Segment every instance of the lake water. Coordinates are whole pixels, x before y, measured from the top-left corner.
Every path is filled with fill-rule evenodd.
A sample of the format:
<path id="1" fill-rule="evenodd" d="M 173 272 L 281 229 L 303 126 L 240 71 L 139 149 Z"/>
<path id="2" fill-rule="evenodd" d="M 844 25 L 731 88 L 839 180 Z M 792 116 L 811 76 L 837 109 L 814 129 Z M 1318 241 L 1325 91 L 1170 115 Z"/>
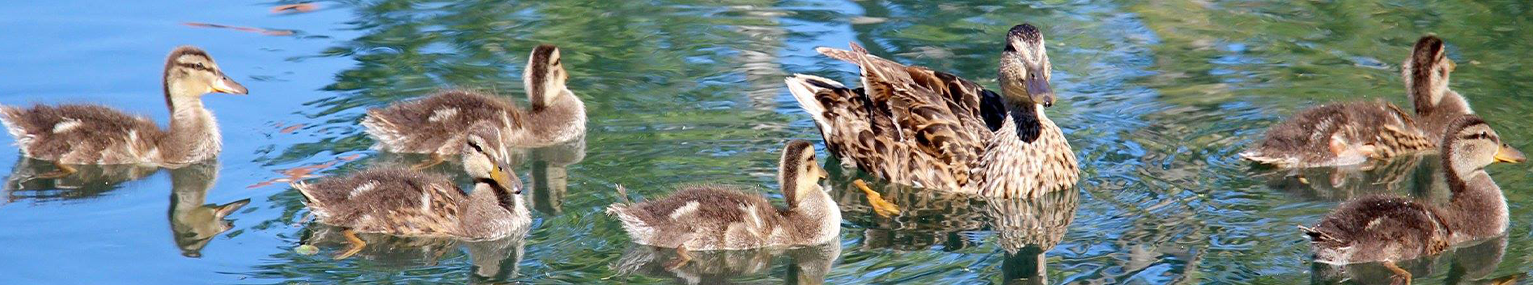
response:
<path id="1" fill-rule="evenodd" d="M 1220 283 L 1389 282 L 1381 266 L 1334 268 L 1310 264 L 1307 241 L 1293 226 L 1314 223 L 1343 199 L 1383 191 L 1446 200 L 1446 192 L 1432 183 L 1436 158 L 1408 159 L 1370 171 L 1312 170 L 1293 175 L 1254 168 L 1235 156 L 1272 124 L 1301 109 L 1328 102 L 1380 99 L 1407 105 L 1399 68 L 1416 38 L 1434 32 L 1448 42 L 1448 56 L 1459 63 L 1451 87 L 1467 97 L 1513 147 L 1533 150 L 1533 131 L 1526 126 L 1533 109 L 1533 69 L 1526 58 L 1533 45 L 1531 5 L 1523 1 L 1163 1 L 1159 3 L 1067 1 L 1002 5 L 987 1 L 534 1 L 313 1 L 314 10 L 273 10 L 290 1 L 27 1 L 0 10 L 0 104 L 87 102 L 105 104 L 166 122 L 159 77 L 165 54 L 178 44 L 203 46 L 251 95 L 208 95 L 204 99 L 221 123 L 225 147 L 217 162 L 178 170 L 85 168 L 80 176 L 57 181 L 16 179 L 52 168 L 0 150 L 0 169 L 12 169 L 0 208 L 0 279 L 9 284 L 442 282 L 613 283 L 619 282 L 860 283 Z M 858 173 L 834 171 L 832 185 L 845 213 L 840 243 L 814 247 L 703 254 L 679 271 L 659 267 L 672 253 L 634 245 L 602 208 L 618 200 L 613 184 L 624 184 L 634 196 L 659 197 L 680 184 L 706 181 L 774 190 L 777 152 L 791 138 L 821 142 L 812 122 L 782 86 L 783 76 L 803 72 L 853 82 L 855 67 L 816 55 L 812 48 L 859 42 L 881 57 L 951 72 L 991 87 L 1005 29 L 1024 21 L 1041 27 L 1046 35 L 1060 101 L 1046 113 L 1064 129 L 1082 165 L 1080 186 L 1036 200 L 982 201 L 881 186 L 906 212 L 892 219 L 876 216 L 846 183 Z M 450 86 L 496 90 L 525 104 L 520 76 L 529 50 L 540 42 L 559 45 L 572 77 L 568 84 L 587 104 L 590 120 L 584 144 L 536 151 L 516 168 L 536 188 L 526 193 L 534 206 L 534 227 L 525 239 L 473 243 L 366 236 L 373 244 L 354 258 L 332 261 L 334 229 L 298 221 L 307 213 L 288 181 L 346 173 L 374 165 L 419 159 L 378 154 L 357 122 L 366 110 Z M 1508 195 L 1512 211 L 1509 236 L 1404 264 L 1424 283 L 1476 283 L 1533 272 L 1533 204 L 1528 164 L 1490 166 L 1489 170 Z M 209 216 L 210 205 L 244 200 L 250 203 L 229 215 L 227 224 Z M 301 244 L 318 245 L 319 254 L 298 253 Z"/>

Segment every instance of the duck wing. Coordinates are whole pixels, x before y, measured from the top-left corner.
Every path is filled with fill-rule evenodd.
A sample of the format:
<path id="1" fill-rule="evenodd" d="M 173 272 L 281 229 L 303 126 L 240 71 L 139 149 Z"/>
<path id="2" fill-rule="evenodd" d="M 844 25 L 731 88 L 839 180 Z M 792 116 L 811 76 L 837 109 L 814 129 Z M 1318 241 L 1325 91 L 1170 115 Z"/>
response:
<path id="1" fill-rule="evenodd" d="M 1371 159 L 1383 159 L 1406 153 L 1428 150 L 1437 147 L 1430 136 L 1419 129 L 1412 117 L 1394 105 L 1381 101 L 1377 102 L 1356 102 L 1324 105 L 1302 111 L 1291 118 L 1270 128 L 1261 142 L 1256 146 L 1240 155 L 1244 158 L 1260 163 L 1284 167 L 1310 167 L 1348 165 L 1363 163 Z"/>
<path id="2" fill-rule="evenodd" d="M 297 183 L 293 186 L 302 194 L 309 208 L 324 223 L 353 229 L 358 231 L 411 236 L 442 236 L 456 233 L 459 216 L 463 211 L 462 206 L 468 196 L 444 175 L 430 174 L 402 168 L 387 167 L 365 170 L 349 176 L 322 180 L 312 184 Z"/>
<path id="3" fill-rule="evenodd" d="M 860 92 L 822 78 L 800 75 L 788 78 L 789 88 L 803 107 L 815 117 L 829 149 L 840 158 L 853 161 L 862 169 L 897 183 L 952 190 L 956 190 L 969 183 L 971 165 L 977 161 L 991 132 L 981 111 L 982 87 L 959 78 L 919 67 L 908 67 L 869 55 L 859 46 L 853 44 L 851 51 L 820 48 L 821 53 L 837 59 L 853 58 L 861 69 L 863 87 Z"/>

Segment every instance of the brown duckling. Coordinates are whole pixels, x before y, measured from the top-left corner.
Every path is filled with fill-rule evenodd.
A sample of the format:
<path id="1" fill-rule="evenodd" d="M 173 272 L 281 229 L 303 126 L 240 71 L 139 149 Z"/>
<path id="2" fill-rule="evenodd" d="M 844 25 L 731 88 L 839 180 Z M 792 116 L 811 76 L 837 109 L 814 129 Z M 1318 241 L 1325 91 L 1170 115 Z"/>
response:
<path id="1" fill-rule="evenodd" d="M 1337 265 L 1373 262 L 1382 262 L 1408 284 L 1411 274 L 1393 263 L 1437 254 L 1456 244 L 1498 236 L 1506 233 L 1509 215 L 1506 201 L 1500 189 L 1483 168 L 1495 162 L 1517 163 L 1527 160 L 1522 153 L 1504 144 L 1486 122 L 1474 115 L 1465 115 L 1450 124 L 1441 147 L 1443 166 L 1452 196 L 1448 204 L 1440 206 L 1397 196 L 1371 196 L 1345 202 L 1313 228 L 1299 227 L 1310 239 L 1316 262 Z"/>
<path id="2" fill-rule="evenodd" d="M 1013 26 L 1007 35 L 999 66 L 1000 95 L 959 77 L 917 66 L 907 66 L 871 55 L 853 43 L 850 51 L 822 47 L 817 49 L 823 55 L 856 64 L 862 69 L 862 88 L 853 89 L 826 78 L 797 74 L 786 79 L 786 84 L 803 109 L 813 117 L 830 153 L 862 170 L 896 184 L 996 198 L 1037 198 L 1048 192 L 1069 189 L 1079 180 L 1076 158 L 1062 130 L 1042 112 L 1056 101 L 1050 83 L 1051 67 L 1042 33 L 1031 24 Z"/>
<path id="3" fill-rule="evenodd" d="M 163 91 L 170 116 L 169 130 L 162 129 L 146 117 L 128 114 L 105 106 L 85 104 L 69 104 L 53 106 L 39 104 L 29 108 L 13 106 L 0 106 L 0 120 L 16 139 L 16 143 L 24 156 L 54 162 L 60 170 L 43 176 L 54 178 L 66 176 L 75 170 L 68 165 L 95 165 L 140 164 L 176 168 L 215 157 L 221 152 L 221 137 L 214 115 L 203 107 L 201 96 L 208 93 L 247 94 L 247 89 L 224 74 L 216 63 L 205 51 L 193 46 L 182 46 L 173 50 L 167 58 L 163 75 Z"/>
<path id="4" fill-rule="evenodd" d="M 683 187 L 667 198 L 637 203 L 618 203 L 607 207 L 607 213 L 617 217 L 634 242 L 639 244 L 676 249 L 680 258 L 669 267 L 675 268 L 685 264 L 688 259 L 687 250 L 735 250 L 768 247 L 822 244 L 836 240 L 840 230 L 841 216 L 839 208 L 830 195 L 818 183 L 827 173 L 816 162 L 812 143 L 796 140 L 787 144 L 781 157 L 778 177 L 787 205 L 779 209 L 759 194 L 748 193 L 722 186 L 704 185 Z"/>
<path id="5" fill-rule="evenodd" d="M 1302 111 L 1286 121 L 1270 128 L 1261 142 L 1253 148 L 1240 154 L 1245 159 L 1284 168 L 1297 168 L 1354 165 L 1376 160 L 1382 160 L 1403 154 L 1435 150 L 1448 124 L 1459 116 L 1473 113 L 1464 97 L 1448 88 L 1449 76 L 1456 66 L 1452 60 L 1446 57 L 1443 41 L 1435 36 L 1427 35 L 1418 40 L 1413 48 L 1412 55 L 1403 63 L 1402 73 L 1415 113 L 1414 117 L 1393 104 L 1382 101 L 1329 104 Z"/>
<path id="6" fill-rule="evenodd" d="M 321 180 L 312 184 L 296 183 L 292 186 L 303 195 L 306 204 L 319 222 L 348 229 L 346 235 L 354 245 L 335 258 L 342 259 L 361 250 L 367 244 L 355 236 L 355 232 L 388 234 L 397 236 L 450 237 L 472 240 L 494 239 L 525 233 L 530 223 L 529 213 L 520 195 L 522 182 L 504 166 L 504 154 L 496 126 L 481 123 L 471 128 L 462 143 L 462 161 L 465 172 L 474 179 L 474 190 L 468 193 L 461 190 L 447 176 L 391 167 L 371 169 L 344 177 Z"/>
<path id="7" fill-rule="evenodd" d="M 569 76 L 563 66 L 558 48 L 551 45 L 540 45 L 533 50 L 524 73 L 523 78 L 531 108 L 520 109 L 510 101 L 492 94 L 463 90 L 451 90 L 441 91 L 426 98 L 369 110 L 361 123 L 377 142 L 375 148 L 384 151 L 402 153 L 423 153 L 432 155 L 432 159 L 416 167 L 421 168 L 434 165 L 459 152 L 463 138 L 462 129 L 480 122 L 488 122 L 499 128 L 505 145 L 518 148 L 535 148 L 573 140 L 583 135 L 585 131 L 586 116 L 584 104 L 565 84 Z"/>

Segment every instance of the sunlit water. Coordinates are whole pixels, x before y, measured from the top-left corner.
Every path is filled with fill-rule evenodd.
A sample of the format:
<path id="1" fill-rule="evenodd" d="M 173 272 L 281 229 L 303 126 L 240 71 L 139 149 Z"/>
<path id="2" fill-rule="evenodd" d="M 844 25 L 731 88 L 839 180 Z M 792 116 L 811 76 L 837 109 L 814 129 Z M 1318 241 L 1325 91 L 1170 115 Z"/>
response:
<path id="1" fill-rule="evenodd" d="M 1341 200 L 1369 193 L 1390 192 L 1446 200 L 1432 156 L 1339 176 L 1323 169 L 1294 174 L 1258 169 L 1235 157 L 1269 125 L 1303 108 L 1326 102 L 1381 99 L 1406 105 L 1398 68 L 1416 37 L 1433 32 L 1447 39 L 1449 56 L 1460 64 L 1451 84 L 1516 148 L 1532 149 L 1529 50 L 1533 50 L 1529 5 L 1521 1 L 1424 3 L 1416 1 L 1272 2 L 1133 1 L 1014 4 L 900 1 L 813 2 L 741 1 L 500 2 L 496 1 L 328 1 L 305 13 L 273 12 L 282 2 L 195 1 L 156 3 L 109 1 L 28 1 L 0 10 L 0 104 L 88 102 L 110 105 L 165 122 L 159 77 L 164 55 L 176 45 L 193 44 L 206 48 L 229 74 L 250 88 L 249 96 L 211 95 L 204 98 L 222 126 L 225 148 L 218 162 L 180 170 L 85 168 L 79 177 L 57 181 L 16 180 L 52 167 L 0 150 L 0 163 L 15 162 L 0 211 L 0 278 L 7 283 L 242 283 L 406 281 L 485 282 L 820 282 L 998 283 L 1013 279 L 1052 283 L 1209 283 L 1389 282 L 1381 266 L 1312 267 L 1307 244 L 1293 226 L 1314 223 Z M 839 245 L 699 254 L 696 262 L 673 272 L 661 267 L 674 253 L 634 245 L 602 208 L 618 200 L 613 185 L 622 184 L 637 196 L 658 197 L 683 183 L 710 182 L 773 189 L 776 154 L 788 139 L 820 140 L 814 126 L 781 85 L 784 75 L 813 73 L 849 82 L 855 80 L 855 67 L 816 55 L 812 47 L 861 43 L 880 56 L 958 74 L 992 87 L 1004 30 L 1022 21 L 1043 27 L 1061 102 L 1046 113 L 1065 130 L 1083 166 L 1079 188 L 1033 200 L 971 200 L 902 189 L 884 188 L 907 212 L 893 219 L 875 216 L 845 183 L 856 172 L 837 172 L 831 184 L 846 216 Z M 590 133 L 581 145 L 540 150 L 523 158 L 516 171 L 533 184 L 534 230 L 523 240 L 468 242 L 365 236 L 373 245 L 350 260 L 332 261 L 329 255 L 341 249 L 330 227 L 298 223 L 306 212 L 288 181 L 346 173 L 372 165 L 420 159 L 379 154 L 357 123 L 365 110 L 451 86 L 494 90 L 524 102 L 520 74 L 530 48 L 540 43 L 559 44 L 572 77 L 568 85 L 588 104 Z M 1533 271 L 1533 198 L 1526 164 L 1491 166 L 1490 172 L 1507 193 L 1512 210 L 1510 235 L 1405 264 L 1424 282 L 1473 283 Z M 226 223 L 210 217 L 210 208 L 250 198 Z M 318 245 L 318 255 L 295 251 L 300 244 Z"/>

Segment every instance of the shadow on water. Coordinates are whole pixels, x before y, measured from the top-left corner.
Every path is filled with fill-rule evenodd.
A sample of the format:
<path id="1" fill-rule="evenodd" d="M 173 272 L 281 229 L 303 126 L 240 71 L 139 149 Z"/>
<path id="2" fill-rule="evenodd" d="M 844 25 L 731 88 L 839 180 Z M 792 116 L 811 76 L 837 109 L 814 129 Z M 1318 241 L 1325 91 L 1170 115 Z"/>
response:
<path id="1" fill-rule="evenodd" d="M 45 178 L 39 177 L 58 169 L 52 162 L 22 157 L 18 161 L 6 181 L 5 189 L 8 203 L 23 200 L 31 200 L 35 202 L 95 198 L 122 187 L 124 183 L 141 179 L 159 171 L 160 167 L 135 165 L 89 165 L 75 166 L 76 172 L 64 177 L 56 178 Z"/>

